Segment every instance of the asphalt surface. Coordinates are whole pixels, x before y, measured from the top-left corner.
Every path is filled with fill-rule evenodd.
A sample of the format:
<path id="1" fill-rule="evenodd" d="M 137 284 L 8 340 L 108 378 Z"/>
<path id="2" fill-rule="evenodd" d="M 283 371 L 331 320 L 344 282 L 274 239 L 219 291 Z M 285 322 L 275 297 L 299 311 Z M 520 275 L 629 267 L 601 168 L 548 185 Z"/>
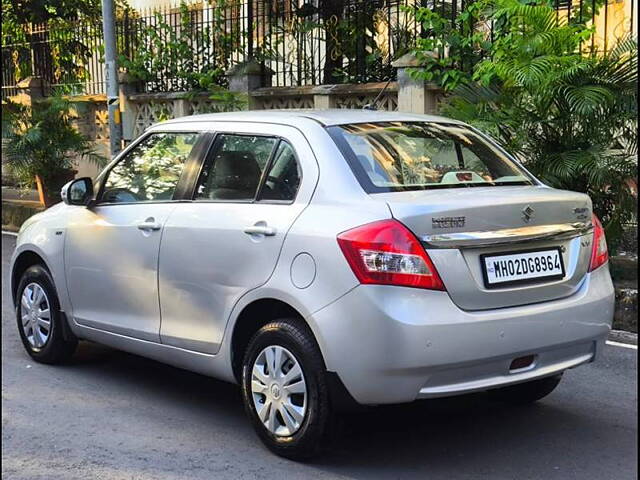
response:
<path id="1" fill-rule="evenodd" d="M 8 264 L 15 238 L 2 235 L 2 479 L 129 479 L 221 479 L 254 478 L 277 479 L 324 478 L 374 479 L 379 478 L 458 479 L 632 479 L 637 477 L 637 350 L 607 346 L 598 362 L 568 372 L 557 390 L 539 404 L 522 408 L 508 407 L 491 402 L 482 394 L 382 408 L 344 418 L 342 432 L 322 458 L 303 465 L 276 457 L 262 447 L 244 415 L 238 387 L 94 344 L 82 343 L 71 364 L 60 366 L 36 365 L 24 351 L 18 337 L 8 289 Z"/>

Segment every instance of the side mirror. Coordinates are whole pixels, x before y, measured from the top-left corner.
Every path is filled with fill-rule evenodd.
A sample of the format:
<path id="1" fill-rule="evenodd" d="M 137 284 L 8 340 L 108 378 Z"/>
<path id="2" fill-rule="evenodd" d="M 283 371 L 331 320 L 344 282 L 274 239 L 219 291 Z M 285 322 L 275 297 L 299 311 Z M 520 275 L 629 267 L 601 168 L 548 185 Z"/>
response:
<path id="1" fill-rule="evenodd" d="M 61 197 L 64 203 L 70 205 L 86 206 L 93 197 L 93 183 L 91 178 L 87 177 L 83 177 L 74 180 L 64 185 L 61 191 Z"/>

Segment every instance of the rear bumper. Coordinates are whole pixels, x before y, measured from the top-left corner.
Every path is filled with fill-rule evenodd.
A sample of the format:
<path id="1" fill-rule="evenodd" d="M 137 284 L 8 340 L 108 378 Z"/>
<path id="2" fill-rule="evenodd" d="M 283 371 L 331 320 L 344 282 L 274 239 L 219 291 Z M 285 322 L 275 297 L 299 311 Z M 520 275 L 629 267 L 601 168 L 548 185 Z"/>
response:
<path id="1" fill-rule="evenodd" d="M 493 388 L 552 375 L 595 359 L 610 328 L 614 306 L 614 290 L 607 267 L 602 267 L 586 277 L 578 292 L 567 298 L 533 305 L 476 312 L 463 311 L 454 305 L 447 293 L 400 287 L 365 285 L 358 286 L 335 302 L 314 314 L 313 319 L 328 370 L 336 372 L 351 395 L 361 404 L 401 403 L 417 399 L 454 395 Z M 535 355 L 535 361 L 530 367 L 516 371 L 509 370 L 512 359 L 526 355 Z"/>

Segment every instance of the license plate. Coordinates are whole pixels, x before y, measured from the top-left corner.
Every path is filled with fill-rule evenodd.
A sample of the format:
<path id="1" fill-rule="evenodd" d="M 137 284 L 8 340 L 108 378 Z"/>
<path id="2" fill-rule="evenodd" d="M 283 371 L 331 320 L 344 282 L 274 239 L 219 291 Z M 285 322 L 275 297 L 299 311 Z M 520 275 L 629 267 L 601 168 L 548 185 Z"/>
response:
<path id="1" fill-rule="evenodd" d="M 524 283 L 529 283 L 559 279 L 563 278 L 565 274 L 564 266 L 560 248 L 497 254 L 487 254 L 481 255 L 482 269 L 486 288 L 492 288 Z"/>

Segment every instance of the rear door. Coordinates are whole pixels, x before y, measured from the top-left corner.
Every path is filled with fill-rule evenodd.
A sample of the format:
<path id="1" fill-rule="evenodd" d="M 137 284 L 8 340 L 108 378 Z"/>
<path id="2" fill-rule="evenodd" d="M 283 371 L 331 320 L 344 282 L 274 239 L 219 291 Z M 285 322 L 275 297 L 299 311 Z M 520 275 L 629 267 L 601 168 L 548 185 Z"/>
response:
<path id="1" fill-rule="evenodd" d="M 242 295 L 266 282 L 275 268 L 287 231 L 309 202 L 318 177 L 317 163 L 308 144 L 300 132 L 294 128 L 267 124 L 235 124 L 226 127 L 221 125 L 203 165 L 190 201 L 177 206 L 165 225 L 159 258 L 159 283 L 162 320 L 161 341 L 166 344 L 206 353 L 214 353 L 218 350 L 231 309 Z"/>

